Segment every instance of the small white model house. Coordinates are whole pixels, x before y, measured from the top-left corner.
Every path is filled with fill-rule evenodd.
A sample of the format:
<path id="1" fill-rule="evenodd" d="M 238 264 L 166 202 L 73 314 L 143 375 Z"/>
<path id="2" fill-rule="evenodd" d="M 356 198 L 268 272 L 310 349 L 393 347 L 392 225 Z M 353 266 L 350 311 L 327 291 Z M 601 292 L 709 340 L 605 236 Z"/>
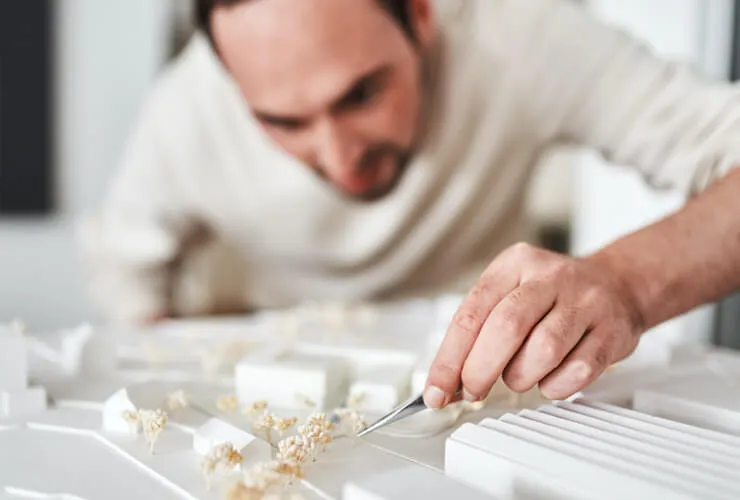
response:
<path id="1" fill-rule="evenodd" d="M 108 432 L 125 434 L 126 433 L 138 433 L 139 429 L 139 424 L 133 420 L 133 416 L 137 415 L 138 409 L 131 399 L 127 388 L 122 388 L 109 397 L 105 402 L 103 408 L 103 429 Z"/>
<path id="2" fill-rule="evenodd" d="M 412 366 L 405 364 L 386 364 L 364 369 L 359 372 L 350 386 L 348 401 L 350 406 L 361 412 L 380 413 L 389 412 L 397 405 L 409 397 Z"/>
<path id="3" fill-rule="evenodd" d="M 45 389 L 41 387 L 28 387 L 28 361 L 26 343 L 22 334 L 8 327 L 0 327 L 0 418 L 9 418 L 28 415 L 45 411 L 47 404 L 47 397 Z"/>
<path id="4" fill-rule="evenodd" d="M 206 456 L 217 446 L 229 442 L 247 461 L 261 462 L 270 460 L 272 456 L 272 447 L 265 441 L 220 419 L 212 418 L 196 430 L 193 437 L 193 448 L 199 455 Z"/>
<path id="5" fill-rule="evenodd" d="M 339 357 L 312 355 L 287 349 L 268 348 L 256 352 L 244 358 L 235 367 L 235 386 L 238 399 L 242 405 L 262 400 L 267 401 L 270 407 L 285 408 L 294 408 L 301 405 L 300 401 L 307 400 L 318 408 L 339 406 L 346 393 L 349 379 L 347 362 Z"/>
<path id="6" fill-rule="evenodd" d="M 102 335 L 96 335 L 92 326 L 88 324 L 82 324 L 69 332 L 64 338 L 62 343 L 61 358 L 62 367 L 67 373 L 79 375 L 84 374 L 94 375 L 114 372 L 116 367 L 116 353 L 114 341 Z"/>

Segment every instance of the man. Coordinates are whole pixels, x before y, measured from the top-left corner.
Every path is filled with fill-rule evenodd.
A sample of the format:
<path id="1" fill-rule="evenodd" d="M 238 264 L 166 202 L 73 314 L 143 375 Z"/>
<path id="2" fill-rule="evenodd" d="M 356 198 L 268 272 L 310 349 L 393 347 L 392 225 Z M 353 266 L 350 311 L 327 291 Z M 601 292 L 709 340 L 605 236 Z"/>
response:
<path id="1" fill-rule="evenodd" d="M 235 250 L 218 284 L 237 284 L 228 293 L 214 289 L 213 295 L 238 307 L 285 306 L 304 299 L 361 299 L 448 289 L 460 278 L 475 276 L 478 280 L 455 316 L 431 370 L 425 397 L 431 407 L 443 407 L 461 390 L 467 400 L 483 399 L 500 376 L 512 390 L 525 391 L 538 384 L 545 396 L 562 399 L 593 381 L 607 366 L 631 354 L 645 329 L 736 289 L 740 283 L 740 174 L 728 172 L 740 159 L 740 93 L 730 85 L 711 82 L 657 59 L 622 33 L 604 26 L 566 0 L 439 0 L 437 7 L 425 0 L 203 0 L 197 3 L 202 32 L 164 77 L 150 99 L 103 212 L 88 232 L 93 284 L 114 318 L 141 320 L 173 314 L 173 265 L 182 261 L 189 245 L 208 236 Z M 681 212 L 587 257 L 573 259 L 514 242 L 529 239 L 521 197 L 540 154 L 554 144 L 568 142 L 593 147 L 616 162 L 634 165 L 654 187 L 673 187 L 695 196 Z"/>

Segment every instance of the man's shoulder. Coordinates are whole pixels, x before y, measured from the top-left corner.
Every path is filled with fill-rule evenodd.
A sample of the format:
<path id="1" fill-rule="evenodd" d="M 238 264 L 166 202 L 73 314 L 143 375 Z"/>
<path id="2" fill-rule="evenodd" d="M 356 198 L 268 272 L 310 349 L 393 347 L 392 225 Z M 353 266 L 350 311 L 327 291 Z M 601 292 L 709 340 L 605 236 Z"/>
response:
<path id="1" fill-rule="evenodd" d="M 197 31 L 179 54 L 162 69 L 149 92 L 149 105 L 156 106 L 169 107 L 173 105 L 190 109 L 214 99 L 233 98 L 233 92 L 232 83 L 211 47 L 206 37 Z"/>
<path id="2" fill-rule="evenodd" d="M 206 37 L 196 32 L 176 58 L 169 62 L 161 71 L 148 92 L 143 106 L 142 113 L 146 121 L 158 123 L 160 127 L 176 123 L 179 129 L 198 128 L 213 120 L 223 120 L 225 117 L 218 115 L 218 110 L 237 108 L 241 101 L 238 92 L 211 47 Z"/>
<path id="3" fill-rule="evenodd" d="M 501 40 L 537 29 L 545 28 L 544 24 L 553 22 L 558 18 L 573 11 L 582 9 L 582 2 L 578 0 L 435 0 L 434 4 L 442 25 L 448 28 L 456 26 L 470 35 L 476 35 L 477 39 L 492 40 Z"/>

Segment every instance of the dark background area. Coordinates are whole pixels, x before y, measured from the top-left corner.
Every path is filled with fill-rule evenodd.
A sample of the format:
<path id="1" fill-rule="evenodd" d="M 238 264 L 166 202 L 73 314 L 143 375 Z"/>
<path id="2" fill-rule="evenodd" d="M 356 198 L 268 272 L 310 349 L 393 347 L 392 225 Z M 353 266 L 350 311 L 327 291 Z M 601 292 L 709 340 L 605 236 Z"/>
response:
<path id="1" fill-rule="evenodd" d="M 27 0 L 23 1 L 0 1 L 0 216 L 12 215 L 31 216 L 49 214 L 54 207 L 52 151 L 53 91 L 53 0 Z"/>
<path id="2" fill-rule="evenodd" d="M 714 342 L 718 345 L 736 349 L 740 349 L 740 293 L 737 293 L 732 296 L 720 302 L 717 310 L 716 319 L 716 325 L 714 333 Z M 740 0 L 735 0 L 733 22 L 733 53 L 731 58 L 730 79 L 736 82 L 740 81 Z"/>

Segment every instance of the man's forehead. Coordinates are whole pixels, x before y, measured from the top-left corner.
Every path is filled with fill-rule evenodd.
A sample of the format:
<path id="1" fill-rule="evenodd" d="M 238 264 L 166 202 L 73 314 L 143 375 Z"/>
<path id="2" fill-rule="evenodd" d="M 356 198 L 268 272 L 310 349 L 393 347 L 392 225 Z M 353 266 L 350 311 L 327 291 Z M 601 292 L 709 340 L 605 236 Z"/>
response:
<path id="1" fill-rule="evenodd" d="M 310 107 L 324 105 L 323 100 L 334 98 L 358 77 L 390 63 L 398 56 L 398 42 L 405 43 L 405 37 L 389 17 L 377 4 L 376 0 L 258 0 L 239 4 L 234 7 L 217 9 L 213 17 L 213 30 L 214 40 L 225 63 L 251 104 L 275 113 L 311 112 Z"/>

